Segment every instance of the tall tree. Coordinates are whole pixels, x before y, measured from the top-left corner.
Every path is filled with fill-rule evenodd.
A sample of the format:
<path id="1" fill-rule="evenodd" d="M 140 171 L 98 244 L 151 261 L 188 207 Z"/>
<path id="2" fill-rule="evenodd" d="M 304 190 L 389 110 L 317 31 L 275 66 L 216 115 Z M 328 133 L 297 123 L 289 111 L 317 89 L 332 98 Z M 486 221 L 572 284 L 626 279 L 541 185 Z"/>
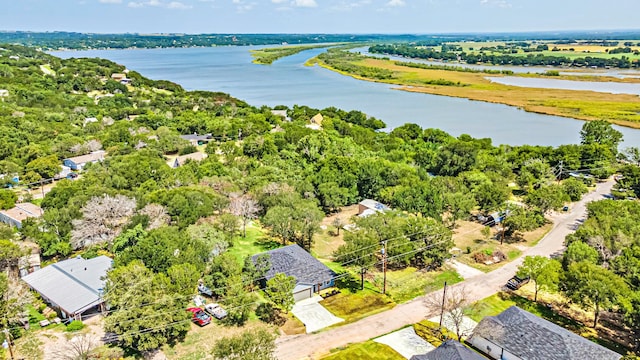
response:
<path id="1" fill-rule="evenodd" d="M 617 148 L 623 137 L 622 133 L 614 129 L 613 128 L 611 123 L 603 120 L 598 120 L 594 121 L 589 121 L 584 123 L 580 132 L 581 140 L 581 144 L 585 145 L 596 144 L 600 144 L 608 146 L 611 150 L 613 154 L 617 154 Z"/>
<path id="2" fill-rule="evenodd" d="M 277 307 L 285 312 L 290 311 L 295 302 L 293 295 L 293 291 L 297 282 L 293 276 L 288 276 L 283 273 L 278 273 L 266 282 L 265 292 L 269 298 L 275 305 Z"/>
<path id="3" fill-rule="evenodd" d="M 628 288 L 623 279 L 609 270 L 588 262 L 583 261 L 569 265 L 562 282 L 564 292 L 571 300 L 584 308 L 591 309 L 594 311 L 594 315 L 593 328 L 597 326 L 599 316 L 602 309 L 607 309 L 619 302 L 621 295 L 628 293 Z"/>
<path id="4" fill-rule="evenodd" d="M 243 230 L 243 237 L 246 237 L 246 227 L 248 220 L 255 219 L 261 208 L 257 201 L 253 197 L 248 194 L 232 194 L 230 197 L 229 209 L 230 213 L 237 216 L 241 218 L 242 222 Z"/>
<path id="5" fill-rule="evenodd" d="M 189 327 L 190 315 L 183 308 L 183 303 L 179 300 L 180 296 L 166 291 L 162 281 L 158 281 L 157 277 L 139 261 L 133 261 L 127 265 L 115 268 L 108 273 L 105 289 L 104 298 L 111 307 L 111 311 L 104 321 L 105 331 L 117 334 L 119 341 L 126 347 L 141 351 L 159 348 L 161 345 L 183 339 Z"/>
<path id="6" fill-rule="evenodd" d="M 71 233 L 71 244 L 76 250 L 87 246 L 104 243 L 110 243 L 121 231 L 135 211 L 136 207 L 136 200 L 122 195 L 113 196 L 105 195 L 100 197 L 94 197 L 85 204 L 82 209 L 82 219 L 73 220 L 73 229 Z"/>
<path id="7" fill-rule="evenodd" d="M 538 291 L 541 289 L 552 289 L 556 288 L 559 282 L 559 277 L 561 266 L 558 261 L 542 256 L 527 256 L 518 268 L 517 275 L 523 278 L 528 276 L 534 283 L 534 302 L 537 302 Z"/>

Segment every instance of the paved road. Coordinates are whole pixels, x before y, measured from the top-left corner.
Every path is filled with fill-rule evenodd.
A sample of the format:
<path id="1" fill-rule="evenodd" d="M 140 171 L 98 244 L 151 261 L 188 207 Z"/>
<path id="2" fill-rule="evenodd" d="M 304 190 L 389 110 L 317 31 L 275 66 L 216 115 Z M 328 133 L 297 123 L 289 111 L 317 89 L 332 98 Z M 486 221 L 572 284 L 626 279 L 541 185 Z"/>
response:
<path id="1" fill-rule="evenodd" d="M 287 336 L 280 337 L 277 341 L 276 357 L 281 360 L 317 359 L 332 349 L 352 343 L 362 342 L 434 316 L 436 314 L 425 306 L 424 300 L 427 295 L 399 305 L 387 311 L 368 317 L 356 322 L 315 334 L 310 334 Z M 586 204 L 590 202 L 603 199 L 605 195 L 610 193 L 614 181 L 609 181 L 598 184 L 595 191 L 587 195 L 571 209 L 566 213 L 558 213 L 553 215 L 554 227 L 538 244 L 524 251 L 521 257 L 489 273 L 474 277 L 457 284 L 453 287 L 464 286 L 472 300 L 479 300 L 492 295 L 500 290 L 522 262 L 524 256 L 531 255 L 550 256 L 562 252 L 565 237 L 574 231 L 586 219 Z"/>

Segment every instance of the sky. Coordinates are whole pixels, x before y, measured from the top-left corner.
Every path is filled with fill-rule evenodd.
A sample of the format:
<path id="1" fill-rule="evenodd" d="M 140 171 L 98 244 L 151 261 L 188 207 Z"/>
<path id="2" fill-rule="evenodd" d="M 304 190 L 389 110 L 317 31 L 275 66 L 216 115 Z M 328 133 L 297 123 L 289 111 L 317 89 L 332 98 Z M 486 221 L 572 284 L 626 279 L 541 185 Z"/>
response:
<path id="1" fill-rule="evenodd" d="M 0 0 L 0 30 L 51 31 L 67 31 L 101 33 L 350 33 L 407 33 L 411 34 L 513 32 L 580 30 L 639 30 L 640 0 L 611 0 L 604 2 L 600 0 Z"/>

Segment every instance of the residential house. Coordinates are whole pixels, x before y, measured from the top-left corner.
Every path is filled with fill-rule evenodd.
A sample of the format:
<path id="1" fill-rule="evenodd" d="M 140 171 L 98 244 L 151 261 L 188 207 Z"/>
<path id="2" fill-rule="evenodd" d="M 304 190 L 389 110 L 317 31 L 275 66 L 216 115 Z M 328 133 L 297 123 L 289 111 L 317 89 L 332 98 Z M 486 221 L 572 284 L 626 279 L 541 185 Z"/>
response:
<path id="1" fill-rule="evenodd" d="M 515 306 L 512 306 L 498 315 L 486 317 L 478 324 L 468 342 L 493 359 L 516 360 L 536 360 L 540 359 L 569 360 L 614 360 L 621 359 L 621 355 L 548 321 Z"/>
<path id="2" fill-rule="evenodd" d="M 322 129 L 322 125 L 323 117 L 321 113 L 318 113 L 310 119 L 310 124 L 305 125 L 305 127 L 315 130 L 320 130 Z"/>
<path id="3" fill-rule="evenodd" d="M 366 199 L 361 201 L 358 205 L 358 217 L 366 217 L 379 212 L 384 212 L 390 210 L 389 207 L 377 201 L 370 199 Z"/>
<path id="4" fill-rule="evenodd" d="M 279 273 L 283 273 L 296 279 L 296 285 L 293 291 L 295 302 L 313 297 L 313 294 L 323 289 L 334 286 L 334 281 L 335 273 L 325 265 L 310 254 L 298 245 L 294 244 L 276 249 L 263 253 L 252 256 L 254 263 L 257 263 L 257 258 L 265 254 L 269 256 L 271 267 L 267 272 L 265 278 L 269 280 Z"/>
<path id="5" fill-rule="evenodd" d="M 84 259 L 80 257 L 73 258 L 53 264 L 27 275 L 22 278 L 32 289 L 40 294 L 43 300 L 57 310 L 62 318 L 66 318 L 82 320 L 82 318 L 105 310 L 105 302 L 102 296 L 106 274 L 111 269 L 113 260 L 105 256 L 100 256 L 90 259 Z"/>
<path id="6" fill-rule="evenodd" d="M 439 347 L 424 354 L 415 355 L 410 358 L 410 360 L 485 360 L 487 359 L 483 356 L 457 341 L 453 340 L 445 340 Z"/>
<path id="7" fill-rule="evenodd" d="M 210 134 L 199 135 L 196 133 L 193 134 L 184 135 L 180 135 L 180 139 L 181 138 L 188 141 L 193 145 L 196 146 L 205 144 L 212 140 L 213 140 L 213 135 L 209 133 Z"/>
<path id="8" fill-rule="evenodd" d="M 38 206 L 34 204 L 26 202 L 28 203 L 22 203 L 16 204 L 13 208 L 6 210 L 0 210 L 0 221 L 9 225 L 14 226 L 18 228 L 22 228 L 22 222 L 28 218 L 37 218 L 42 216 L 43 210 Z"/>
<path id="9" fill-rule="evenodd" d="M 291 121 L 291 118 L 288 116 L 287 111 L 288 110 L 271 110 L 271 112 L 273 115 L 280 116 L 283 120 L 287 121 Z"/>
<path id="10" fill-rule="evenodd" d="M 170 167 L 175 168 L 179 167 L 183 165 L 189 160 L 198 162 L 203 160 L 208 157 L 206 153 L 198 152 L 194 152 L 194 153 L 183 155 L 177 157 L 172 161 L 168 163 Z"/>
<path id="11" fill-rule="evenodd" d="M 88 154 L 75 157 L 69 158 L 63 160 L 63 165 L 68 167 L 73 170 L 76 171 L 82 170 L 86 164 L 90 163 L 94 163 L 103 161 L 106 154 L 105 150 L 98 150 L 100 151 L 95 151 Z"/>
<path id="12" fill-rule="evenodd" d="M 95 117 L 88 117 L 84 119 L 84 126 L 88 125 L 86 124 L 94 123 L 98 122 L 98 119 Z"/>

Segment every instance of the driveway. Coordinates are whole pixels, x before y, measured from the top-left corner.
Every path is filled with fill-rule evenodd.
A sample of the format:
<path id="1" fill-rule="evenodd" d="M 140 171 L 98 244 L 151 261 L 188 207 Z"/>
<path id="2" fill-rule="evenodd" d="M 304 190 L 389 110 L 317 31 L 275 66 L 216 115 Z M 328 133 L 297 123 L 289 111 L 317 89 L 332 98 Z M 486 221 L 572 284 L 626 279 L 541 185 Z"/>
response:
<path id="1" fill-rule="evenodd" d="M 416 334 L 413 327 L 410 326 L 405 328 L 383 336 L 373 340 L 375 341 L 389 346 L 407 359 L 410 359 L 413 355 L 424 354 L 436 348 Z"/>
<path id="2" fill-rule="evenodd" d="M 439 311 L 426 306 L 422 296 L 411 301 L 399 305 L 391 309 L 368 317 L 353 323 L 315 334 L 311 334 L 292 336 L 283 336 L 277 339 L 276 357 L 280 360 L 316 359 L 332 349 L 352 343 L 362 342 L 406 326 L 437 315 Z M 554 227 L 538 244 L 525 250 L 521 257 L 491 272 L 473 277 L 452 287 L 464 286 L 470 301 L 477 301 L 492 295 L 501 290 L 507 280 L 513 276 L 524 257 L 533 255 L 550 256 L 560 254 L 564 248 L 564 240 L 567 235 L 575 231 L 580 224 L 586 219 L 586 205 L 590 202 L 604 199 L 604 195 L 609 194 L 615 182 L 611 180 L 606 182 L 597 184 L 595 191 L 585 196 L 581 201 L 577 202 L 568 213 L 553 214 Z"/>
<path id="3" fill-rule="evenodd" d="M 322 329 L 343 321 L 343 319 L 335 316 L 322 306 L 319 302 L 323 300 L 322 297 L 316 295 L 312 298 L 300 301 L 295 304 L 291 310 L 294 315 L 305 325 L 307 333 L 311 333 Z"/>

